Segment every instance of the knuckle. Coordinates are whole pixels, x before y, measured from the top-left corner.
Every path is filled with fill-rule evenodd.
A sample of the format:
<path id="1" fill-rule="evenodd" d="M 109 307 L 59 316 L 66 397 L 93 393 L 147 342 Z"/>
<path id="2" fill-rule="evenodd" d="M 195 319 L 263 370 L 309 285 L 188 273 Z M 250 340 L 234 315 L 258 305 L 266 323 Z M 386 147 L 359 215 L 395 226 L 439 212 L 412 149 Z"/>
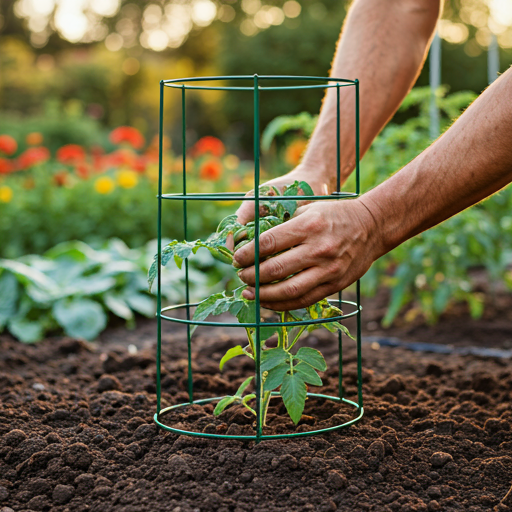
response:
<path id="1" fill-rule="evenodd" d="M 297 285 L 292 282 L 291 283 L 287 283 L 284 289 L 285 295 L 289 298 L 296 298 L 300 296 L 300 291 Z"/>
<path id="2" fill-rule="evenodd" d="M 277 260 L 273 261 L 270 261 L 268 265 L 268 269 L 267 270 L 269 277 L 274 278 L 278 278 L 282 276 L 284 271 L 283 265 Z"/>
<path id="3" fill-rule="evenodd" d="M 269 232 L 266 232 L 266 233 L 260 236 L 260 248 L 266 251 L 272 252 L 274 251 L 276 246 L 276 242 L 275 238 L 273 234 Z"/>
<path id="4" fill-rule="evenodd" d="M 307 212 L 307 221 L 305 218 L 305 227 L 307 231 L 317 232 L 322 230 L 325 223 L 325 220 L 323 216 L 319 211 L 313 209 Z"/>

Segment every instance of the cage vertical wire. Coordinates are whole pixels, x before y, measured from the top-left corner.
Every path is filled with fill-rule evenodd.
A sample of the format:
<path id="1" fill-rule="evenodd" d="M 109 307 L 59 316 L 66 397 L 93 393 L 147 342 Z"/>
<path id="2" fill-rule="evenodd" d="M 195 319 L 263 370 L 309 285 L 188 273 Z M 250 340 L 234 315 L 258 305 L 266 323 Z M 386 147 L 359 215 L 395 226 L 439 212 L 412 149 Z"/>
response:
<path id="1" fill-rule="evenodd" d="M 262 322 L 259 294 L 259 223 L 255 221 L 255 299 L 257 315 L 254 323 L 199 321 L 191 320 L 191 310 L 199 304 L 190 302 L 188 259 L 185 260 L 185 304 L 173 305 L 162 308 L 161 272 L 162 244 L 162 204 L 164 200 L 182 201 L 185 240 L 188 234 L 187 201 L 254 201 L 255 219 L 259 218 L 260 201 L 264 200 L 259 194 L 260 175 L 260 92 L 336 88 L 336 110 L 337 128 L 336 132 L 337 164 L 336 191 L 331 194 L 308 196 L 308 201 L 353 199 L 360 195 L 359 103 L 359 80 L 306 76 L 254 75 L 198 77 L 160 81 L 159 146 L 158 212 L 157 226 L 158 230 L 157 317 L 156 383 L 157 405 L 154 421 L 160 428 L 177 434 L 219 439 L 260 440 L 310 436 L 345 428 L 359 421 L 364 415 L 362 385 L 361 325 L 360 281 L 356 282 L 356 301 L 343 300 L 342 293 L 338 293 L 338 300 L 328 300 L 332 305 L 348 307 L 352 310 L 340 316 L 306 321 L 282 322 Z M 350 420 L 334 426 L 303 432 L 295 432 L 284 434 L 264 434 L 260 406 L 262 393 L 260 363 L 261 359 L 261 342 L 260 331 L 262 327 L 305 326 L 344 320 L 355 316 L 357 323 L 356 345 L 357 357 L 357 402 L 345 398 L 343 384 L 343 345 L 342 334 L 338 331 L 338 396 L 308 392 L 307 397 L 334 401 L 355 409 L 354 417 Z M 221 400 L 225 396 L 198 399 L 194 400 L 192 361 L 191 326 L 206 326 L 255 328 L 255 364 L 256 426 L 254 435 L 240 435 L 199 432 L 176 428 L 165 423 L 165 415 L 193 404 L 203 405 Z M 242 192 L 200 193 L 187 193 L 187 187 L 186 90 L 217 91 L 252 91 L 253 106 L 254 154 L 254 195 L 248 197 Z M 162 324 L 163 320 L 185 325 L 187 333 L 187 354 L 188 360 L 187 391 L 190 401 L 162 408 L 161 372 L 162 350 Z M 164 92 L 166 87 L 181 90 L 182 123 L 182 193 L 163 194 L 163 142 L 164 120 Z M 341 119 L 340 98 L 340 88 L 354 87 L 355 119 L 355 192 L 342 192 L 340 174 L 341 170 L 340 123 Z M 271 201 L 294 200 L 303 200 L 305 196 L 273 196 Z M 206 82 L 233 82 L 240 85 L 201 85 Z M 263 85 L 277 80 L 287 85 Z M 279 391 L 272 391 L 271 397 L 280 397 Z M 183 311 L 185 318 L 178 317 Z M 242 85 L 249 81 L 252 85 Z"/>

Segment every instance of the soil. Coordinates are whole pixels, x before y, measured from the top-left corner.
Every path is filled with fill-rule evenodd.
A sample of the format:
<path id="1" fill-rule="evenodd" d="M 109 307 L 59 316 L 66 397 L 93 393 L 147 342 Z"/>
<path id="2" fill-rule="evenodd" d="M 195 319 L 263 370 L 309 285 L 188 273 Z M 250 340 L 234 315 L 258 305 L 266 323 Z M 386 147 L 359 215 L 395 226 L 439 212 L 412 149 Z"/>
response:
<path id="1" fill-rule="evenodd" d="M 67 338 L 53 338 L 36 345 L 23 345 L 6 336 L 0 336 L 0 512 L 43 511 L 69 512 L 148 511 L 193 512 L 412 511 L 512 511 L 512 445 L 512 368 L 508 359 L 423 353 L 371 343 L 363 343 L 365 415 L 360 423 L 344 430 L 309 438 L 252 442 L 195 438 L 159 431 L 151 419 L 156 409 L 155 384 L 155 321 L 148 321 L 132 332 L 120 327 L 108 330 L 95 345 Z M 252 370 L 243 357 L 230 361 L 221 375 L 217 364 L 227 349 L 243 340 L 240 330 L 211 329 L 198 332 L 193 344 L 194 396 L 198 398 L 231 394 Z M 165 323 L 163 342 L 163 405 L 186 402 L 187 351 L 184 330 Z M 207 432 L 249 433 L 253 419 L 241 407 L 233 407 L 214 420 L 211 405 L 188 407 L 185 412 L 165 417 L 169 423 Z M 266 432 L 294 432 L 327 426 L 350 418 L 355 410 L 319 399 L 310 399 L 301 422 L 295 427 L 278 404 L 272 408 Z M 326 392 L 335 393 L 337 382 L 335 337 L 315 332 L 305 343 L 321 350 L 330 366 L 323 376 Z M 348 399 L 356 397 L 356 353 L 354 343 L 346 339 L 344 354 L 344 382 Z M 496 336 L 493 322 L 481 321 L 481 335 L 503 347 L 508 335 Z M 366 329 L 374 317 L 365 318 L 365 335 L 404 336 L 404 326 L 388 330 Z M 465 341 L 453 336 L 455 345 Z"/>

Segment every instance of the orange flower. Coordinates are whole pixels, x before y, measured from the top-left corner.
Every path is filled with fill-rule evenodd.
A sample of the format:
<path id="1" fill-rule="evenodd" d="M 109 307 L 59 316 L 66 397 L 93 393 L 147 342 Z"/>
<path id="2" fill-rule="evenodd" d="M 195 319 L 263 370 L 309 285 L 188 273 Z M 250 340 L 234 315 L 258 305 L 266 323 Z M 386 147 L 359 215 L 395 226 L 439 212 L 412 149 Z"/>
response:
<path id="1" fill-rule="evenodd" d="M 15 139 L 9 135 L 0 135 L 0 152 L 1 152 L 7 155 L 11 155 L 15 153 L 18 147 L 17 143 Z"/>
<path id="2" fill-rule="evenodd" d="M 211 136 L 205 136 L 197 141 L 192 150 L 193 156 L 199 156 L 208 153 L 212 154 L 213 156 L 220 157 L 225 154 L 225 147 L 221 140 L 215 137 Z"/>
<path id="3" fill-rule="evenodd" d="M 21 169 L 25 169 L 46 161 L 50 158 L 50 154 L 49 150 L 45 147 L 40 146 L 36 147 L 29 148 L 22 153 L 18 158 L 18 164 Z"/>
<path id="4" fill-rule="evenodd" d="M 222 175 L 222 170 L 223 172 L 222 166 L 219 161 L 213 160 L 208 160 L 201 165 L 199 175 L 201 179 L 212 181 L 216 181 L 220 179 Z"/>
<path id="5" fill-rule="evenodd" d="M 67 144 L 58 149 L 56 155 L 57 160 L 62 163 L 75 163 L 80 162 L 84 160 L 86 155 L 85 150 L 81 146 L 74 144 Z"/>
<path id="6" fill-rule="evenodd" d="M 294 139 L 286 149 L 285 158 L 286 162 L 291 165 L 295 166 L 299 164 L 303 153 L 306 148 L 307 144 L 307 140 L 303 139 Z"/>
<path id="7" fill-rule="evenodd" d="M 145 143 L 145 139 L 143 135 L 135 128 L 127 126 L 122 126 L 113 130 L 110 135 L 110 141 L 114 144 L 118 145 L 122 143 L 126 143 L 130 145 L 133 149 L 139 149 L 143 147 Z"/>
<path id="8" fill-rule="evenodd" d="M 25 140 L 28 145 L 33 146 L 38 146 L 42 144 L 43 140 L 43 135 L 39 132 L 32 132 L 27 135 Z"/>
<path id="9" fill-rule="evenodd" d="M 104 168 L 132 167 L 136 164 L 137 158 L 137 154 L 132 150 L 128 148 L 121 148 L 107 155 L 103 159 Z"/>
<path id="10" fill-rule="evenodd" d="M 0 174 L 7 174 L 13 171 L 14 171 L 15 168 L 13 164 L 10 160 L 3 158 L 0 157 Z"/>

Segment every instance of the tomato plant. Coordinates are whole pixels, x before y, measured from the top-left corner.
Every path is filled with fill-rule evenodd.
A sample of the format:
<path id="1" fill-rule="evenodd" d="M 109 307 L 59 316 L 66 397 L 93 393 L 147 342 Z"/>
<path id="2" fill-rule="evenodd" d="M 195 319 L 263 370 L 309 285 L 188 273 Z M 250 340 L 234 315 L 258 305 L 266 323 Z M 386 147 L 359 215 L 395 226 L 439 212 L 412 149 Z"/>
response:
<path id="1" fill-rule="evenodd" d="M 265 321 L 260 326 L 261 356 L 260 366 L 262 389 L 261 411 L 264 425 L 272 391 L 278 389 L 290 417 L 296 425 L 299 421 L 305 406 L 308 385 L 321 386 L 323 381 L 318 373 L 327 370 L 326 360 L 319 351 L 310 347 L 296 348 L 297 342 L 304 333 L 323 327 L 332 332 L 340 331 L 350 336 L 348 329 L 337 321 L 343 312 L 325 299 L 309 307 L 299 310 L 278 312 L 281 326 L 265 326 Z M 238 223 L 236 213 L 221 220 L 216 233 L 206 240 L 182 241 L 174 240 L 162 249 L 161 263 L 164 267 L 172 258 L 178 267 L 188 258 L 202 248 L 208 249 L 214 257 L 227 264 L 233 264 L 233 252 L 226 247 L 227 236 L 234 236 L 235 250 L 254 239 L 257 221 L 261 233 L 290 219 L 297 209 L 297 200 L 280 198 L 262 201 L 258 219 L 245 225 Z M 193 316 L 193 321 L 201 321 L 212 315 L 218 315 L 228 312 L 234 315 L 241 324 L 255 324 L 258 312 L 255 301 L 246 299 L 241 295 L 246 285 L 241 285 L 230 294 L 223 292 L 211 295 L 198 304 Z M 256 415 L 253 402 L 256 397 L 255 392 L 246 393 L 253 378 L 249 377 L 242 384 L 234 395 L 225 397 L 218 402 L 213 414 L 218 415 L 231 404 L 240 403 Z M 238 345 L 228 350 L 220 362 L 221 372 L 227 361 L 238 356 L 246 356 L 254 360 L 256 352 L 256 327 L 245 327 L 248 341 L 246 346 Z M 295 182 L 283 190 L 283 196 L 314 195 L 310 187 L 306 182 Z M 274 197 L 282 194 L 272 186 L 260 186 L 260 195 Z M 148 276 L 150 288 L 157 274 L 158 260 L 156 255 Z M 266 347 L 266 341 L 277 335 L 277 347 Z M 295 323 L 326 319 L 325 323 L 311 323 L 299 326 Z"/>

